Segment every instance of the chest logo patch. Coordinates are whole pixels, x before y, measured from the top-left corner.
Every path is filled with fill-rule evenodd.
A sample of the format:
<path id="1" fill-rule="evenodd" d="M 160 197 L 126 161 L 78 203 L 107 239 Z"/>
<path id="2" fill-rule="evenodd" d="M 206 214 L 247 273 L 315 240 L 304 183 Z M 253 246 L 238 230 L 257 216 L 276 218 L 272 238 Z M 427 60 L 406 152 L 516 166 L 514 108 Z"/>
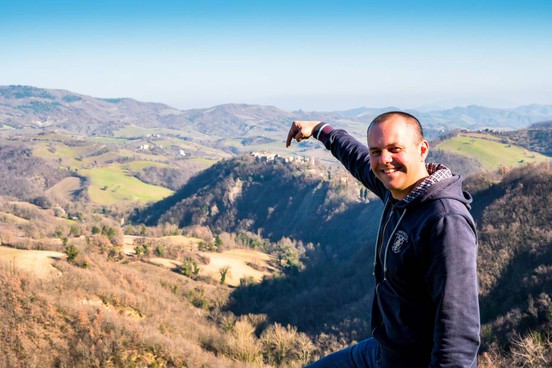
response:
<path id="1" fill-rule="evenodd" d="M 405 231 L 399 230 L 396 234 L 393 243 L 392 247 L 392 251 L 396 254 L 400 253 L 401 251 L 407 243 L 408 241 L 408 235 Z"/>

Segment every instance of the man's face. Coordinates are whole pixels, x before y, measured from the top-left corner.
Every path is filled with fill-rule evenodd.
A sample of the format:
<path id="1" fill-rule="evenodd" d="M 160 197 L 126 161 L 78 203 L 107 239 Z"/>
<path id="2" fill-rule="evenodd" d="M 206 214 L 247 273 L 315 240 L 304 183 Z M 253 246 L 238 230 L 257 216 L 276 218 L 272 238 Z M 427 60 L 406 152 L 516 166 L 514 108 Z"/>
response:
<path id="1" fill-rule="evenodd" d="M 382 123 L 376 124 L 371 127 L 368 134 L 368 145 L 370 152 L 370 163 L 372 170 L 376 176 L 392 194 L 395 199 L 404 199 L 410 192 L 418 181 L 428 176 L 424 161 L 428 151 L 428 143 L 424 140 L 420 141 L 419 135 L 403 116 L 393 115 Z"/>

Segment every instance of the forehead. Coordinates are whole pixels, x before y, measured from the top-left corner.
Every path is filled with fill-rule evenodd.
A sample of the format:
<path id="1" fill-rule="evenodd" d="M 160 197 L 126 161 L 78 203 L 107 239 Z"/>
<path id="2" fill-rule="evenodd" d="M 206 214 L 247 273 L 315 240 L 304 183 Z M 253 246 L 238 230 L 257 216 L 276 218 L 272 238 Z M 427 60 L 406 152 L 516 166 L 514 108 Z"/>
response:
<path id="1" fill-rule="evenodd" d="M 415 144 L 418 140 L 418 134 L 412 123 L 409 122 L 404 118 L 400 116 L 392 116 L 383 122 L 371 126 L 368 132 L 368 147 L 382 147 L 394 144 L 402 145 Z"/>

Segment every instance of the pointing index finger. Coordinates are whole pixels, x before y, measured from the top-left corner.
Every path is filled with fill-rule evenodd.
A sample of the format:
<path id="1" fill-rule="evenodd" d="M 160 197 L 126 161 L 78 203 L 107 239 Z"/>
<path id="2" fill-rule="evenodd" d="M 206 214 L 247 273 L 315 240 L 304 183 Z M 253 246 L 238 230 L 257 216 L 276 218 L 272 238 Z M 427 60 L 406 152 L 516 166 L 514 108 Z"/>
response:
<path id="1" fill-rule="evenodd" d="M 297 125 L 298 124 L 294 121 L 288 133 L 288 136 L 286 142 L 286 148 L 290 146 L 292 141 L 293 137 L 297 135 L 297 133 L 301 131 L 301 128 Z"/>

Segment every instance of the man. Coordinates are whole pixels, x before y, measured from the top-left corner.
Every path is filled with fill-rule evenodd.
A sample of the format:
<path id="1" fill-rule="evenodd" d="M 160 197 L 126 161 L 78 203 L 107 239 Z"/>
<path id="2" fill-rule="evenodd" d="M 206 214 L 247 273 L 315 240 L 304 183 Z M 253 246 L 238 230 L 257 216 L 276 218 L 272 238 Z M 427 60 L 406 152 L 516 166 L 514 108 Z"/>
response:
<path id="1" fill-rule="evenodd" d="M 286 146 L 294 139 L 300 141 L 314 135 L 364 185 L 385 203 L 375 246 L 374 266 L 375 284 L 372 307 L 371 324 L 373 337 L 346 349 L 332 354 L 308 366 L 313 368 L 332 367 L 409 368 L 414 367 L 458 367 L 475 368 L 479 341 L 479 313 L 476 268 L 477 241 L 474 222 L 469 212 L 470 194 L 462 190 L 461 178 L 442 165 L 425 163 L 429 148 L 419 121 L 412 115 L 397 110 L 377 116 L 369 126 L 367 134 L 368 148 L 342 130 L 335 129 L 325 123 L 314 121 L 294 121 L 288 135 Z"/>

